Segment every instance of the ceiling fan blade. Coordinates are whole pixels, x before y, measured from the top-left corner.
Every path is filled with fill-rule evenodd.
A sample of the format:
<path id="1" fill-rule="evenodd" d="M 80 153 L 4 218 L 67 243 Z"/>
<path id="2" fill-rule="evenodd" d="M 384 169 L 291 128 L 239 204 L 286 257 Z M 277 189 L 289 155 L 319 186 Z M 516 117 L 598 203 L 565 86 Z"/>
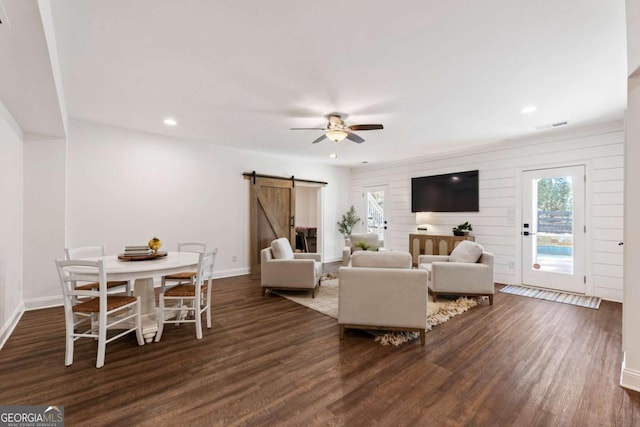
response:
<path id="1" fill-rule="evenodd" d="M 327 130 L 324 128 L 290 128 L 290 130 Z"/>
<path id="2" fill-rule="evenodd" d="M 379 130 L 383 129 L 383 125 L 381 124 L 362 124 L 358 125 L 352 125 L 348 127 L 348 129 L 354 131 L 375 130 Z"/>
<path id="3" fill-rule="evenodd" d="M 359 143 L 363 143 L 365 140 L 359 136 L 353 133 L 349 132 L 347 132 L 347 134 L 346 138 L 354 142 Z"/>
<path id="4" fill-rule="evenodd" d="M 320 142 L 325 139 L 326 139 L 326 135 L 324 133 L 323 135 L 319 137 L 311 143 L 314 144 L 318 143 Z"/>

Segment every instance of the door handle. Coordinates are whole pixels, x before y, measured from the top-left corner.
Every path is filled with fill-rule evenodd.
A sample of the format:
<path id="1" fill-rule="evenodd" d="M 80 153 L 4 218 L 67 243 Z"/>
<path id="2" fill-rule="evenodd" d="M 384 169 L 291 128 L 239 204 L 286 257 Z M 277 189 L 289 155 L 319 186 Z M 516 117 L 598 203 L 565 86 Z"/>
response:
<path id="1" fill-rule="evenodd" d="M 290 227 L 293 228 L 295 227 L 295 216 L 291 216 L 290 219 Z"/>
<path id="2" fill-rule="evenodd" d="M 537 233 L 532 233 L 528 231 L 524 231 L 523 233 L 522 231 L 522 235 L 527 236 L 534 235 Z"/>

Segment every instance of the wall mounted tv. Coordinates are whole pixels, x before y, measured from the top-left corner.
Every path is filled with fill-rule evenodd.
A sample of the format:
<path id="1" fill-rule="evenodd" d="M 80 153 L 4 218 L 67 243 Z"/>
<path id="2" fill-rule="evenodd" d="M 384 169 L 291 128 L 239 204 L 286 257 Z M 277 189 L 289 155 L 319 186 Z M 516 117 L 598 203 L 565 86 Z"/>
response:
<path id="1" fill-rule="evenodd" d="M 479 212 L 479 170 L 470 171 L 412 178 L 411 195 L 411 202 L 412 212 Z"/>

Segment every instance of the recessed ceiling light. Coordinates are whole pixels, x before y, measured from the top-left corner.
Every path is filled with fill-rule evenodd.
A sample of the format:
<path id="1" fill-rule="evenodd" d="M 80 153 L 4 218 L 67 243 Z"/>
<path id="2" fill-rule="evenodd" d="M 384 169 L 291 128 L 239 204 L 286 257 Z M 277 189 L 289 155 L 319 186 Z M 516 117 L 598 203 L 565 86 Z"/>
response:
<path id="1" fill-rule="evenodd" d="M 171 118 L 165 118 L 163 122 L 164 122 L 165 125 L 170 126 L 175 126 L 177 125 L 177 121 L 175 119 Z"/>
<path id="2" fill-rule="evenodd" d="M 331 152 L 330 157 L 334 159 L 338 158 L 338 157 L 337 153 L 332 153 Z"/>
<path id="3" fill-rule="evenodd" d="M 537 110 L 537 107 L 532 105 L 529 105 L 522 108 L 521 113 L 526 114 L 534 112 Z"/>

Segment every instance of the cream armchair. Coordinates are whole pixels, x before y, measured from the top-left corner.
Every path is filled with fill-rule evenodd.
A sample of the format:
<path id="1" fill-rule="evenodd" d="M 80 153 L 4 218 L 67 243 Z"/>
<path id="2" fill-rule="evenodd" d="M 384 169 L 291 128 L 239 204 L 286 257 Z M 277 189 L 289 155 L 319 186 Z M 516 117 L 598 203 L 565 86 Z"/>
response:
<path id="1" fill-rule="evenodd" d="M 488 296 L 491 306 L 495 292 L 494 281 L 494 255 L 483 250 L 482 246 L 469 241 L 462 241 L 449 256 L 441 255 L 419 255 L 418 260 L 418 268 L 427 272 L 429 277 L 428 281 L 433 300 L 435 301 L 438 294 L 473 296 Z"/>
<path id="2" fill-rule="evenodd" d="M 280 238 L 271 242 L 271 246 L 261 250 L 261 277 L 262 295 L 265 296 L 267 292 L 276 289 L 299 290 L 307 290 L 311 292 L 312 297 L 315 297 L 317 288 L 319 286 L 322 273 L 321 253 L 294 253 L 287 238 Z"/>
<path id="3" fill-rule="evenodd" d="M 346 328 L 415 331 L 420 332 L 421 344 L 425 346 L 425 334 L 427 327 L 427 274 L 425 270 L 411 269 L 412 259 L 408 252 L 376 252 L 362 251 L 353 254 L 351 266 L 339 268 L 339 300 L 338 320 L 340 331 L 340 338 L 344 338 L 344 332 Z"/>
<path id="4" fill-rule="evenodd" d="M 346 245 L 343 251 L 343 266 L 348 266 L 350 261 L 351 254 L 355 251 L 362 250 L 357 246 L 360 242 L 364 242 L 368 247 L 368 251 L 377 251 L 383 247 L 384 242 L 379 239 L 379 235 L 375 233 L 352 233 L 345 241 Z"/>

